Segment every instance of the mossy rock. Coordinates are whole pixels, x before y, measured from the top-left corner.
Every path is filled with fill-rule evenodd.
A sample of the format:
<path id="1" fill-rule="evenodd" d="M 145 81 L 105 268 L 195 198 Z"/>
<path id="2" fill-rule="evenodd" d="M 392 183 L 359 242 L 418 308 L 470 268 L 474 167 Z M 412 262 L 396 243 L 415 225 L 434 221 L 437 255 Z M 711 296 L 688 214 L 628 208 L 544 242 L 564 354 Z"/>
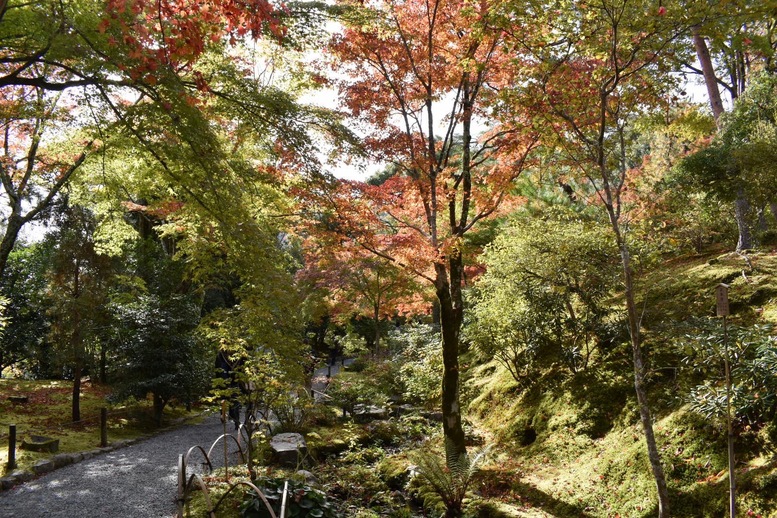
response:
<path id="1" fill-rule="evenodd" d="M 318 459 L 334 456 L 344 452 L 348 450 L 350 446 L 349 442 L 342 439 L 334 439 L 329 441 L 315 440 L 308 440 L 308 448 L 312 456 Z"/>
<path id="2" fill-rule="evenodd" d="M 390 456 L 383 459 L 377 464 L 376 468 L 380 477 L 386 484 L 390 488 L 394 490 L 400 490 L 404 489 L 409 479 L 409 470 L 410 464 L 408 460 L 405 456 Z"/>

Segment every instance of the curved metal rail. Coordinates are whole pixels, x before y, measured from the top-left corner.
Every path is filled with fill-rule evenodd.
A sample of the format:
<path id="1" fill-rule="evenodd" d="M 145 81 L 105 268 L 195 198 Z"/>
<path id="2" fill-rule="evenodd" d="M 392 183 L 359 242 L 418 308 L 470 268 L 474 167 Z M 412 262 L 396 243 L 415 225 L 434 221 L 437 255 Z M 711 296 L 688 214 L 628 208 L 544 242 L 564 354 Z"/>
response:
<path id="1" fill-rule="evenodd" d="M 203 492 L 209 516 L 215 518 L 215 512 L 228 495 L 241 486 L 247 486 L 253 489 L 266 506 L 272 518 L 278 518 L 269 502 L 261 490 L 251 482 L 243 480 L 230 484 L 228 489 L 218 500 L 214 507 L 207 485 L 199 474 L 193 473 L 187 478 L 187 466 L 193 453 L 199 451 L 204 458 L 203 466 L 207 466 L 207 473 L 213 472 L 213 465 L 211 459 L 214 449 L 220 441 L 224 440 L 225 448 L 229 437 L 235 442 L 242 462 L 247 461 L 240 440 L 230 434 L 224 433 L 217 438 L 206 452 L 204 448 L 198 445 L 191 447 L 186 454 L 180 454 L 178 462 L 178 492 L 177 504 L 178 508 L 176 518 L 184 518 L 188 509 L 187 502 L 192 491 L 199 490 Z"/>

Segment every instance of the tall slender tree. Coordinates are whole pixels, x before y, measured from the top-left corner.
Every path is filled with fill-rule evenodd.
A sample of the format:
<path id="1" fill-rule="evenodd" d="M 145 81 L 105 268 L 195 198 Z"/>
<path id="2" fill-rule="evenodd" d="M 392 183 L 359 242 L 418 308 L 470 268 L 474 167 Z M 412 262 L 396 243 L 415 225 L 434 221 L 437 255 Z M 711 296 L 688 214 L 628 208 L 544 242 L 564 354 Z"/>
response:
<path id="1" fill-rule="evenodd" d="M 650 465 L 656 485 L 659 517 L 669 517 L 669 493 L 654 431 L 646 384 L 647 367 L 642 344 L 629 236 L 629 208 L 627 190 L 634 165 L 629 154 L 630 128 L 636 117 L 645 110 L 665 103 L 664 95 L 673 89 L 668 59 L 672 45 L 684 30 L 683 21 L 666 16 L 667 7 L 639 0 L 593 0 L 570 10 L 565 4 L 549 2 L 543 12 L 528 12 L 539 26 L 534 32 L 538 37 L 528 38 L 522 33 L 511 33 L 516 65 L 524 71 L 524 83 L 504 92 L 506 100 L 530 107 L 537 118 L 537 125 L 545 128 L 544 141 L 572 174 L 585 181 L 595 190 L 595 201 L 602 209 L 608 220 L 620 258 L 631 345 L 634 385 Z M 522 5 L 516 4 L 508 19 L 525 16 Z"/>
<path id="2" fill-rule="evenodd" d="M 72 421 L 81 420 L 80 402 L 81 382 L 86 368 L 94 364 L 91 347 L 99 336 L 99 328 L 104 326 L 108 319 L 106 312 L 108 297 L 107 283 L 112 273 L 111 258 L 100 254 L 95 250 L 93 238 L 95 225 L 94 217 L 88 210 L 81 207 L 65 204 L 62 209 L 58 229 L 48 237 L 57 243 L 52 257 L 51 272 L 50 297 L 54 302 L 51 311 L 53 341 L 63 354 L 64 365 L 70 369 L 73 381 L 72 390 Z"/>
<path id="3" fill-rule="evenodd" d="M 489 85 L 505 81 L 500 68 L 502 33 L 491 26 L 491 2 L 475 3 L 461 0 L 403 1 L 390 0 L 367 4 L 347 3 L 342 32 L 333 39 L 330 48 L 334 66 L 345 79 L 338 84 L 348 112 L 365 125 L 367 147 L 376 157 L 395 165 L 397 173 L 379 186 L 355 182 L 335 182 L 318 191 L 317 205 L 328 209 L 327 225 L 331 231 L 406 269 L 433 286 L 439 306 L 443 353 L 442 414 L 448 464 L 456 463 L 466 452 L 459 396 L 459 345 L 464 306 L 462 291 L 466 281 L 467 234 L 482 221 L 497 214 L 501 205 L 511 194 L 512 181 L 522 173 L 535 140 L 518 119 L 511 125 L 497 128 L 478 138 L 476 126 L 490 96 Z"/>

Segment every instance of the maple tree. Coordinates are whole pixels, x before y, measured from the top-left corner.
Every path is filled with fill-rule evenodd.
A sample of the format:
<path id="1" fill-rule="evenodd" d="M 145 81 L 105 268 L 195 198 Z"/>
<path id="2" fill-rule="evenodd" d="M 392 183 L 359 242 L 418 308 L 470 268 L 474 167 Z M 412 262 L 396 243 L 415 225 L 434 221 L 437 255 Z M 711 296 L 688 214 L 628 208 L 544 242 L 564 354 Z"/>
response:
<path id="1" fill-rule="evenodd" d="M 191 127 L 206 99 L 215 94 L 200 64 L 207 50 L 217 46 L 223 51 L 224 41 L 270 34 L 280 37 L 283 32 L 272 6 L 264 0 L 241 2 L 218 0 L 211 2 L 168 1 L 108 1 L 80 0 L 76 2 L 4 2 L 1 7 L 0 42 L 0 117 L 3 129 L 3 161 L 0 174 L 9 211 L 0 248 L 0 274 L 22 227 L 42 214 L 85 162 L 96 155 L 122 127 L 147 149 L 150 128 L 141 126 L 146 122 L 137 112 L 154 110 L 165 115 L 167 128 Z M 174 157 L 150 153 L 171 174 L 170 162 Z M 201 180 L 179 177 L 180 182 Z"/>
<path id="2" fill-rule="evenodd" d="M 298 286 L 309 286 L 308 291 L 323 298 L 327 306 L 327 315 L 340 323 L 347 323 L 350 318 L 370 318 L 374 326 L 372 345 L 375 353 L 379 353 L 382 335 L 383 321 L 399 315 L 416 315 L 425 313 L 429 305 L 425 299 L 423 287 L 413 280 L 412 275 L 387 259 L 378 257 L 361 247 L 347 241 L 340 243 L 330 241 L 316 233 L 315 227 L 303 246 L 306 252 L 305 265 L 297 274 Z"/>
<path id="3" fill-rule="evenodd" d="M 347 181 L 330 181 L 305 194 L 319 212 L 317 220 L 328 231 L 404 268 L 433 287 L 438 301 L 442 333 L 443 371 L 442 409 L 447 461 L 454 464 L 466 452 L 459 397 L 459 344 L 464 306 L 462 291 L 467 279 L 467 234 L 481 222 L 497 215 L 510 197 L 514 181 L 528 165 L 528 156 L 536 141 L 517 116 L 512 124 L 492 128 L 478 139 L 474 125 L 485 112 L 491 84 L 507 82 L 499 65 L 502 32 L 491 28 L 489 14 L 492 3 L 440 0 L 431 2 L 411 1 L 404 2 L 346 3 L 342 32 L 334 37 L 329 49 L 334 65 L 345 78 L 338 84 L 348 113 L 366 126 L 365 145 L 373 156 L 393 164 L 396 173 L 379 185 Z"/>
<path id="4" fill-rule="evenodd" d="M 553 151 L 559 164 L 566 166 L 570 176 L 588 184 L 594 192 L 591 202 L 601 207 L 607 217 L 621 261 L 625 300 L 631 345 L 634 386 L 649 460 L 657 491 L 659 517 L 669 516 L 669 494 L 653 427 L 653 420 L 648 402 L 645 377 L 647 372 L 640 334 L 640 320 L 636 304 L 631 247 L 629 238 L 630 198 L 627 190 L 636 170 L 629 148 L 634 119 L 651 108 L 663 106 L 669 100 L 665 94 L 674 90 L 670 59 L 674 44 L 686 28 L 682 19 L 665 16 L 671 6 L 657 6 L 651 2 L 628 0 L 597 0 L 583 4 L 572 17 L 556 3 L 549 2 L 542 14 L 535 17 L 539 38 L 527 39 L 521 34 L 514 35 L 511 41 L 517 64 L 525 71 L 525 84 L 509 91 L 505 97 L 511 102 L 529 107 L 544 130 L 543 140 Z M 516 16 L 521 16 L 521 7 L 515 5 Z"/>

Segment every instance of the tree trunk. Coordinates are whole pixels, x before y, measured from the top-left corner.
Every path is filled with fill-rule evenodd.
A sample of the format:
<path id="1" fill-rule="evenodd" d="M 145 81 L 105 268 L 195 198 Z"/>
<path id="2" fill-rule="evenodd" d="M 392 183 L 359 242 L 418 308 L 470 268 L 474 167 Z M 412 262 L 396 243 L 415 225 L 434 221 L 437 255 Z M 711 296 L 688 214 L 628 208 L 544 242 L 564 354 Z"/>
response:
<path id="1" fill-rule="evenodd" d="M 709 51 L 705 39 L 700 34 L 698 25 L 692 31 L 694 44 L 697 56 L 701 66 L 704 79 L 708 94 L 710 104 L 715 120 L 718 121 L 719 117 L 724 111 L 723 105 L 718 86 L 717 80 Z"/>
<path id="2" fill-rule="evenodd" d="M 459 367 L 458 360 L 461 320 L 460 311 L 461 305 L 456 303 L 455 296 L 456 290 L 452 289 L 452 284 L 455 280 L 455 276 L 452 272 L 450 282 L 443 265 L 437 264 L 436 269 L 436 288 L 440 309 L 440 319 L 442 339 L 443 363 L 442 396 L 443 430 L 445 442 L 446 460 L 448 467 L 456 465 L 466 453 L 466 447 L 459 401 Z"/>
<path id="3" fill-rule="evenodd" d="M 2 277 L 6 266 L 8 258 L 13 249 L 18 237 L 20 231 L 24 223 L 23 219 L 17 214 L 12 214 L 8 219 L 2 241 L 0 241 L 0 278 Z"/>
<path id="4" fill-rule="evenodd" d="M 80 359 L 77 359 L 75 364 L 73 376 L 72 397 L 72 421 L 77 422 L 81 420 L 80 405 L 80 398 L 81 380 L 83 369 Z"/>
<path id="5" fill-rule="evenodd" d="M 717 123 L 724 111 L 717 79 L 705 39 L 701 36 L 698 26 L 693 28 L 693 39 L 697 57 L 701 66 L 710 104 L 715 119 Z M 748 222 L 749 202 L 745 197 L 742 189 L 738 189 L 735 205 L 735 216 L 739 234 L 737 246 L 737 251 L 752 248 L 753 244 L 750 229 Z"/>
<path id="6" fill-rule="evenodd" d="M 373 314 L 375 325 L 375 334 L 374 338 L 375 348 L 375 354 L 377 358 L 380 352 L 380 348 L 381 334 L 379 316 L 380 312 L 379 308 L 379 304 L 375 304 L 374 309 L 374 314 Z"/>
<path id="7" fill-rule="evenodd" d="M 165 404 L 164 399 L 158 393 L 153 393 L 153 405 L 154 419 L 158 427 L 161 426 L 163 411 Z"/>
<path id="8" fill-rule="evenodd" d="M 735 201 L 735 217 L 739 235 L 736 250 L 739 251 L 745 250 L 753 248 L 753 241 L 749 221 L 750 204 L 745 197 L 742 189 L 740 188 L 737 193 L 737 197 Z"/>
<path id="9" fill-rule="evenodd" d="M 100 351 L 100 355 L 99 378 L 101 384 L 107 384 L 107 354 L 105 342 L 101 341 Z"/>
<path id="10" fill-rule="evenodd" d="M 80 421 L 80 397 L 81 379 L 83 371 L 84 356 L 83 351 L 83 341 L 81 329 L 80 309 L 78 306 L 78 300 L 80 296 L 80 263 L 77 258 L 75 265 L 72 298 L 76 303 L 73 312 L 73 321 L 74 325 L 72 331 L 71 342 L 74 364 L 74 373 L 72 399 L 72 418 L 74 422 Z"/>
<path id="11" fill-rule="evenodd" d="M 610 218 L 620 252 L 623 272 L 628 321 L 631 341 L 635 391 L 637 398 L 639 412 L 648 453 L 648 457 L 657 489 L 659 518 L 669 518 L 669 497 L 665 474 L 662 466 L 653 428 L 653 423 L 646 390 L 644 383 L 645 371 L 644 362 L 641 345 L 639 317 L 637 311 L 634 294 L 633 281 L 633 274 L 630 263 L 630 254 L 626 243 L 621 233 L 619 224 L 614 213 L 610 211 Z"/>

